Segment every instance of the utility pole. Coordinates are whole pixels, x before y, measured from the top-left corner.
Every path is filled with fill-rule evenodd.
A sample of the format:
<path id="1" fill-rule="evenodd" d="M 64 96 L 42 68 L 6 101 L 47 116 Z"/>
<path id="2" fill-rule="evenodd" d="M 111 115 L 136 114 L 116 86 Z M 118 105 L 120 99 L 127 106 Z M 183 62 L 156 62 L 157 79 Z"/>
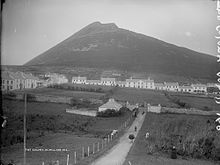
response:
<path id="1" fill-rule="evenodd" d="M 24 124 L 24 141 L 23 139 L 24 143 L 24 161 L 23 159 L 24 163 L 23 161 L 24 165 L 26 165 L 26 120 L 27 106 L 27 95 L 28 94 L 24 93 L 24 120 L 23 118 Z"/>

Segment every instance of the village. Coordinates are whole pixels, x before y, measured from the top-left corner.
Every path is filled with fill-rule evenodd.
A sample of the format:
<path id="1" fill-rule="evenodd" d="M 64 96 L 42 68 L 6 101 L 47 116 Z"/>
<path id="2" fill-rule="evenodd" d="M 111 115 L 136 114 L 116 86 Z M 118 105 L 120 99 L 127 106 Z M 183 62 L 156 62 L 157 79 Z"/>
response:
<path id="1" fill-rule="evenodd" d="M 19 72 L 3 71 L 2 74 L 2 79 L 1 83 L 2 91 L 9 91 L 14 90 L 34 88 L 45 87 L 56 84 L 72 83 L 73 84 L 95 85 L 100 86 L 113 86 L 125 88 L 135 88 L 155 90 L 178 92 L 198 94 L 205 94 L 209 93 L 218 94 L 218 90 L 212 90 L 218 87 L 216 85 L 215 83 L 200 84 L 202 83 L 181 85 L 177 82 L 164 82 L 162 83 L 154 82 L 154 80 L 149 78 L 145 79 L 138 79 L 130 77 L 129 79 L 125 79 L 125 81 L 117 81 L 117 78 L 107 77 L 101 77 L 100 80 L 91 80 L 86 77 L 82 77 L 80 76 L 74 77 L 70 80 L 67 79 L 65 75 L 56 73 L 47 73 L 36 76 L 30 73 Z"/>

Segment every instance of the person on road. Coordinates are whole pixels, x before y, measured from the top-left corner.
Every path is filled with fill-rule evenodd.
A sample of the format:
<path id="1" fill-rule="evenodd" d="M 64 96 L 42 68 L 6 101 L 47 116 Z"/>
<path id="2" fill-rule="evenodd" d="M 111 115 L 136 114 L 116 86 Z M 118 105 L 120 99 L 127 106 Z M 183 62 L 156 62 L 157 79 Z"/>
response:
<path id="1" fill-rule="evenodd" d="M 137 127 L 135 125 L 135 133 L 137 131 Z"/>

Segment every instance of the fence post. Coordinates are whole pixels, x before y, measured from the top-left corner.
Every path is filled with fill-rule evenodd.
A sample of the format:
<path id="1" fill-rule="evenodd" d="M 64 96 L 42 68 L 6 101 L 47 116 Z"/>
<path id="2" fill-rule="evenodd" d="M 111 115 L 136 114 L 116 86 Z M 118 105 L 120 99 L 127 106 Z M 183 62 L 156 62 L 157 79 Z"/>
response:
<path id="1" fill-rule="evenodd" d="M 88 147 L 88 158 L 89 156 L 89 145 Z"/>
<path id="2" fill-rule="evenodd" d="M 109 134 L 108 136 L 108 144 L 109 142 Z"/>
<path id="3" fill-rule="evenodd" d="M 84 159 L 84 147 L 82 147 L 82 159 Z"/>
<path id="4" fill-rule="evenodd" d="M 69 154 L 67 154 L 67 165 L 69 165 Z"/>
<path id="5" fill-rule="evenodd" d="M 76 150 L 74 153 L 74 164 L 76 164 L 76 157 L 77 159 Z"/>
<path id="6" fill-rule="evenodd" d="M 98 151 L 99 153 L 99 141 L 98 143 L 98 147 L 97 145 Z"/>
<path id="7" fill-rule="evenodd" d="M 42 165 L 44 165 L 44 161 L 43 160 Z"/>
<path id="8" fill-rule="evenodd" d="M 95 152 L 95 144 L 93 142 L 93 155 Z"/>
<path id="9" fill-rule="evenodd" d="M 102 140 L 102 150 L 103 148 L 103 138 Z"/>

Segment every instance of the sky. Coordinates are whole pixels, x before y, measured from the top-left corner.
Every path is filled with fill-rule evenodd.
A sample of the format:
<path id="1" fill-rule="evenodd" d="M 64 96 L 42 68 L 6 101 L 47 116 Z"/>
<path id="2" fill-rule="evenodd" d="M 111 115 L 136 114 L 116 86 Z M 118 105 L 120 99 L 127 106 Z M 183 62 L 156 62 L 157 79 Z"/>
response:
<path id="1" fill-rule="evenodd" d="M 147 35 L 179 46 L 184 47 L 200 52 L 212 55 L 217 54 L 216 33 L 217 19 L 216 2 L 209 0 L 7 0 L 3 7 L 2 17 L 2 54 L 1 61 L 2 65 L 22 65 L 64 40 L 92 22 L 98 21 L 102 23 L 115 23 L 118 27 Z"/>

